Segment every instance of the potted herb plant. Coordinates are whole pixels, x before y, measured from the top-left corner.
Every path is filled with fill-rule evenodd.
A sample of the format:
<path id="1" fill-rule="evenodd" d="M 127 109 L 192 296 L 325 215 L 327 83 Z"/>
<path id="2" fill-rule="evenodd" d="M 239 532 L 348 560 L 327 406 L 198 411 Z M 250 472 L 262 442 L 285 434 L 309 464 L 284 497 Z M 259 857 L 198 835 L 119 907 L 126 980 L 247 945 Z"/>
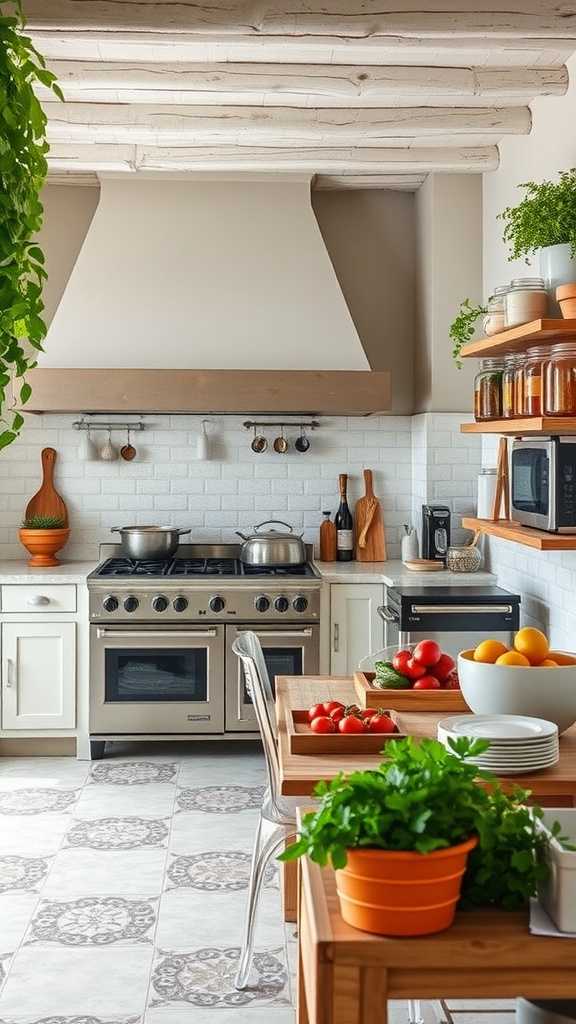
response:
<path id="1" fill-rule="evenodd" d="M 451 926 L 463 884 L 467 903 L 515 907 L 524 904 L 536 892 L 541 870 L 536 855 L 540 840 L 532 814 L 522 802 L 529 795 L 520 790 L 510 795 L 504 793 L 493 776 L 476 768 L 471 760 L 487 748 L 487 742 L 460 738 L 447 749 L 435 740 L 416 741 L 410 738 L 387 742 L 384 760 L 377 770 L 341 775 L 316 787 L 321 806 L 304 817 L 299 840 L 280 856 L 285 861 L 306 855 L 322 866 L 330 862 L 335 869 L 341 913 L 346 922 L 362 930 L 389 935 L 423 935 L 443 930 Z"/>
<path id="2" fill-rule="evenodd" d="M 519 186 L 526 193 L 518 206 L 506 208 L 499 216 L 505 223 L 503 239 L 510 245 L 510 260 L 523 258 L 529 263 L 529 257 L 538 254 L 540 273 L 552 294 L 558 286 L 576 282 L 576 167 L 566 171 L 560 171 L 557 181 L 527 182 Z"/>
<path id="3" fill-rule="evenodd" d="M 19 532 L 20 541 L 32 556 L 28 564 L 37 567 L 48 567 L 60 564 L 59 560 L 55 557 L 56 553 L 67 543 L 70 532 L 63 517 L 44 515 L 31 515 L 25 519 Z"/>

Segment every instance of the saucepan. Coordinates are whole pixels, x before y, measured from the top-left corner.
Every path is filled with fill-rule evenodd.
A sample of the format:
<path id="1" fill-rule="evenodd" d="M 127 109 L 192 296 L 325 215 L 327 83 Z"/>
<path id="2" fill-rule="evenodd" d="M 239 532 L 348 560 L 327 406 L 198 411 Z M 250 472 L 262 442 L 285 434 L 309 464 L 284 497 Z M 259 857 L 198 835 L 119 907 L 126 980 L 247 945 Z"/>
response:
<path id="1" fill-rule="evenodd" d="M 179 545 L 180 536 L 191 533 L 191 529 L 181 529 L 152 525 L 130 526 L 118 528 L 112 528 L 111 532 L 120 533 L 122 552 L 128 558 L 136 560 L 156 559 L 166 560 L 173 556 Z"/>

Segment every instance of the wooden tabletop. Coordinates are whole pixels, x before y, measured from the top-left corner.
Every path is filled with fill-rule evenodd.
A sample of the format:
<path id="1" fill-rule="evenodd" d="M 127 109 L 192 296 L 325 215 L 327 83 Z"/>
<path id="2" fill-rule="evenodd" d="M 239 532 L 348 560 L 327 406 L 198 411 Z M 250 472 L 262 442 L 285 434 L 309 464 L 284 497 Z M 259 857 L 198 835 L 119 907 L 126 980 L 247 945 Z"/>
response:
<path id="1" fill-rule="evenodd" d="M 349 677 L 318 676 L 276 677 L 277 720 L 282 794 L 295 796 L 311 794 L 317 782 L 322 779 L 332 779 L 340 770 L 344 772 L 374 768 L 380 761 L 379 755 L 292 755 L 289 750 L 286 726 L 286 713 L 289 708 L 305 708 L 319 701 L 333 698 L 349 705 L 357 700 L 353 680 Z M 563 798 L 565 802 L 576 797 L 576 726 L 572 726 L 560 739 L 560 761 L 556 766 L 537 772 L 503 779 L 506 785 L 518 785 L 531 790 L 536 798 Z M 418 714 L 398 712 L 404 731 L 416 737 L 436 737 L 437 723 L 443 715 L 426 712 Z"/>

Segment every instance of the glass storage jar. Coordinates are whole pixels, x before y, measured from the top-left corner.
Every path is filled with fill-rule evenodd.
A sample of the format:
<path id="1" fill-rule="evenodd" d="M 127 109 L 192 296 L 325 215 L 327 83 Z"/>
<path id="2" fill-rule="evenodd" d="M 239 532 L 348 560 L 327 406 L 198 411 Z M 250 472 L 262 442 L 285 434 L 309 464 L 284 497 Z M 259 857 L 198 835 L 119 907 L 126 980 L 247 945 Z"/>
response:
<path id="1" fill-rule="evenodd" d="M 545 361 L 543 367 L 544 395 L 544 414 L 552 416 L 576 416 L 576 341 L 559 343 L 551 347 L 549 356 Z"/>
<path id="2" fill-rule="evenodd" d="M 550 353 L 550 346 L 534 346 L 527 351 L 524 367 L 524 403 L 523 414 L 527 416 L 542 416 L 544 407 L 543 396 L 543 364 L 545 359 Z"/>
<path id="3" fill-rule="evenodd" d="M 519 278 L 513 279 L 504 299 L 506 328 L 509 328 L 529 322 L 546 316 L 548 312 L 548 303 L 549 299 L 543 278 Z"/>
<path id="4" fill-rule="evenodd" d="M 515 357 L 514 368 L 514 387 L 513 416 L 517 418 L 524 415 L 525 401 L 525 355 L 519 354 Z"/>
<path id="5" fill-rule="evenodd" d="M 502 414 L 504 418 L 513 418 L 515 405 L 515 382 L 514 377 L 517 360 L 517 356 L 511 355 L 505 358 L 504 365 L 502 385 L 503 396 L 502 401 Z"/>
<path id="6" fill-rule="evenodd" d="M 504 330 L 506 325 L 505 322 L 505 298 L 509 285 L 495 287 L 493 295 L 489 297 L 487 308 L 487 314 L 483 322 L 483 327 L 485 335 L 490 337 Z"/>
<path id="7" fill-rule="evenodd" d="M 502 381 L 504 366 L 503 359 L 482 359 L 480 369 L 474 380 L 474 416 L 476 421 L 486 421 L 500 418 L 502 414 Z"/>

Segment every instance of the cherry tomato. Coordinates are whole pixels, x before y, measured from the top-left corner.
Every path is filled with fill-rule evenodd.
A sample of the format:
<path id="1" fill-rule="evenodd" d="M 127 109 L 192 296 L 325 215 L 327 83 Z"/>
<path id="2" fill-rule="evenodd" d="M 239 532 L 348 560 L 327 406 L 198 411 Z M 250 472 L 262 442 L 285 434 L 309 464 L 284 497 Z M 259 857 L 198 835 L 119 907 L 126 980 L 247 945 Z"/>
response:
<path id="1" fill-rule="evenodd" d="M 323 707 L 325 715 L 330 715 L 332 711 L 342 708 L 343 710 L 344 706 L 340 701 L 328 701 L 323 703 Z"/>
<path id="2" fill-rule="evenodd" d="M 406 667 L 408 662 L 412 656 L 410 651 L 406 650 L 400 650 L 393 656 L 392 662 L 394 669 L 400 674 L 407 675 Z"/>
<path id="3" fill-rule="evenodd" d="M 422 640 L 416 647 L 413 654 L 414 659 L 422 665 L 427 666 L 435 665 L 439 660 L 442 654 L 440 646 L 434 640 Z"/>
<path id="4" fill-rule="evenodd" d="M 310 728 L 315 733 L 332 733 L 336 731 L 336 726 L 332 719 L 326 716 L 318 716 L 311 721 Z"/>
<path id="5" fill-rule="evenodd" d="M 335 724 L 339 723 L 341 719 L 345 716 L 345 709 L 343 706 L 339 706 L 330 712 L 329 716 Z"/>
<path id="6" fill-rule="evenodd" d="M 361 733 L 365 731 L 365 724 L 363 720 L 355 715 L 348 715 L 341 720 L 338 725 L 339 731 L 344 734 Z"/>
<path id="7" fill-rule="evenodd" d="M 405 675 L 414 682 L 426 674 L 426 668 L 421 663 L 417 662 L 414 658 L 410 658 L 406 663 Z"/>
<path id="8" fill-rule="evenodd" d="M 378 713 L 368 722 L 368 731 L 372 733 L 391 733 L 395 731 L 395 725 L 389 715 Z"/>
<path id="9" fill-rule="evenodd" d="M 364 721 L 368 721 L 379 713 L 375 709 L 371 708 L 367 708 L 360 711 L 360 716 Z"/>
<path id="10" fill-rule="evenodd" d="M 442 682 L 448 677 L 455 667 L 454 659 L 449 654 L 442 653 L 437 663 L 429 668 L 430 673 Z"/>
<path id="11" fill-rule="evenodd" d="M 414 683 L 413 689 L 440 689 L 440 684 L 439 680 L 430 674 L 426 674 L 419 679 Z"/>
<path id="12" fill-rule="evenodd" d="M 324 710 L 324 706 L 321 702 L 310 707 L 308 714 L 309 721 L 312 722 L 312 720 L 325 714 Z"/>

